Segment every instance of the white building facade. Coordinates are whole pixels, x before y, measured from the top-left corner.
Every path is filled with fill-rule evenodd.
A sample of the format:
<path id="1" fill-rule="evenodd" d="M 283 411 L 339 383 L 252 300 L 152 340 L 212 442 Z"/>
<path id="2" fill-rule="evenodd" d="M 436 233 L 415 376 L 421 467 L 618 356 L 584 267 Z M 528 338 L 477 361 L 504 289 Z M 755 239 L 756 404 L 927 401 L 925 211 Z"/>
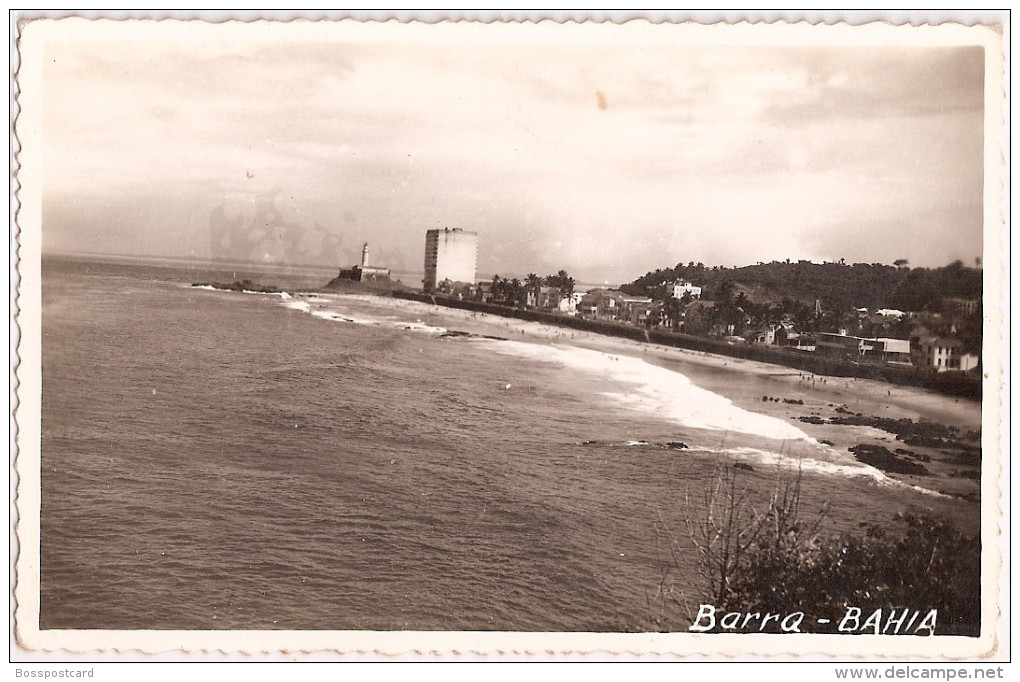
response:
<path id="1" fill-rule="evenodd" d="M 478 246 L 477 233 L 463 230 L 459 228 L 430 229 L 426 233 L 424 270 L 424 292 L 429 293 L 434 292 L 438 284 L 446 280 L 471 284 L 475 284 Z"/>
<path id="2" fill-rule="evenodd" d="M 928 337 L 920 340 L 919 347 L 919 353 L 915 353 L 915 364 L 930 371 L 940 372 L 951 371 L 966 371 L 978 368 L 980 361 L 979 355 L 965 351 L 962 343 L 955 339 L 938 337 Z"/>
<path id="3" fill-rule="evenodd" d="M 673 290 L 673 298 L 680 299 L 686 294 L 690 294 L 691 297 L 696 299 L 701 297 L 702 293 L 702 288 L 682 279 L 679 279 L 672 284 Z"/>

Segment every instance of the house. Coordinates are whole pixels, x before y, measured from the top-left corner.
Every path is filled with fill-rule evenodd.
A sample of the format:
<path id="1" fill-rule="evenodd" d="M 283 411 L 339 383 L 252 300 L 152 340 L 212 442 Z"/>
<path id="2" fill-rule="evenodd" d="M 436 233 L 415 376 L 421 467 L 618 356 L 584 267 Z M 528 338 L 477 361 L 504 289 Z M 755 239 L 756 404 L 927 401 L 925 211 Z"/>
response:
<path id="1" fill-rule="evenodd" d="M 527 297 L 526 306 L 533 308 L 537 308 L 543 310 L 556 310 L 560 309 L 561 303 L 564 298 L 560 289 L 555 287 L 543 286 L 527 290 Z"/>
<path id="2" fill-rule="evenodd" d="M 589 291 L 583 297 L 579 309 L 584 315 L 595 319 L 614 320 L 619 319 L 623 313 L 625 296 L 622 292 L 614 290 L 600 288 Z"/>
<path id="3" fill-rule="evenodd" d="M 849 360 L 856 362 L 865 362 L 873 364 L 882 364 L 890 362 L 899 363 L 910 363 L 911 349 L 910 342 L 906 340 L 882 337 L 871 338 L 831 333 L 819 333 L 816 342 L 816 352 L 823 356 Z"/>
<path id="4" fill-rule="evenodd" d="M 661 310 L 662 306 L 661 302 L 657 302 L 650 298 L 642 297 L 624 297 L 623 302 L 623 309 L 618 319 L 638 325 L 646 325 L 657 324 L 661 316 Z"/>
<path id="5" fill-rule="evenodd" d="M 691 298 L 700 298 L 702 294 L 702 287 L 693 285 L 692 283 L 683 279 L 679 279 L 672 283 L 672 294 L 673 298 L 680 299 L 689 294 Z"/>
<path id="6" fill-rule="evenodd" d="M 863 356 L 863 360 L 875 363 L 887 363 L 910 364 L 911 360 L 910 344 L 909 340 L 881 337 L 867 340 L 870 347 Z"/>
<path id="7" fill-rule="evenodd" d="M 966 371 L 977 368 L 981 362 L 978 354 L 966 350 L 963 343 L 957 339 L 951 337 L 929 336 L 912 338 L 911 345 L 911 357 L 915 366 L 922 370 L 935 372 L 956 371 Z"/>
<path id="8" fill-rule="evenodd" d="M 818 333 L 816 341 L 816 351 L 820 356 L 856 361 L 866 352 L 866 340 L 859 337 L 834 333 Z"/>
<path id="9" fill-rule="evenodd" d="M 763 324 L 745 333 L 745 338 L 748 343 L 759 345 L 774 345 L 776 342 L 776 332 L 780 327 L 780 325 L 772 324 Z"/>
<path id="10" fill-rule="evenodd" d="M 781 346 L 789 346 L 800 347 L 803 341 L 802 336 L 796 329 L 793 323 L 785 320 L 780 322 L 774 333 L 774 344 Z"/>
<path id="11" fill-rule="evenodd" d="M 560 312 L 570 315 L 575 315 L 579 308 L 581 302 L 584 296 L 584 292 L 577 292 L 575 291 L 561 299 L 559 305 Z"/>

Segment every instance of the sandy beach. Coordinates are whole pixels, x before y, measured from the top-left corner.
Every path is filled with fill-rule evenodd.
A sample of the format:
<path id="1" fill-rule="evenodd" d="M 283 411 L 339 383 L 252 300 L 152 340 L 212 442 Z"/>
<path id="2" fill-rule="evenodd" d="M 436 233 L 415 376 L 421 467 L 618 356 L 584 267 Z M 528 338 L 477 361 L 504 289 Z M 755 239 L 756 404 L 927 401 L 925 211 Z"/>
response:
<path id="1" fill-rule="evenodd" d="M 931 420 L 968 430 L 981 428 L 981 405 L 976 401 L 954 398 L 916 387 L 900 386 L 881 381 L 817 375 L 778 365 L 663 346 L 482 313 L 422 304 L 401 299 L 378 298 L 380 305 L 420 314 L 423 321 L 453 329 L 493 335 L 529 342 L 574 345 L 604 352 L 638 357 L 679 370 L 704 388 L 723 395 L 746 409 L 786 418 L 790 414 L 781 404 L 761 402 L 761 395 L 749 390 L 744 379 L 749 375 L 766 378 L 779 390 L 784 386 L 790 393 L 789 397 L 811 397 L 811 403 L 822 402 L 843 405 L 884 417 Z"/>

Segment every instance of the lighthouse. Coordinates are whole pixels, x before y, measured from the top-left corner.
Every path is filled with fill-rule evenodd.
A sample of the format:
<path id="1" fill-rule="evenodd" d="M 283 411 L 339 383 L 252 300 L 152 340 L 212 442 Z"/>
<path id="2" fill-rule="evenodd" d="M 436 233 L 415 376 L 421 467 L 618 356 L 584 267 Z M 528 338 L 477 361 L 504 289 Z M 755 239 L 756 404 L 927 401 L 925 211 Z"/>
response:
<path id="1" fill-rule="evenodd" d="M 340 272 L 336 280 L 351 280 L 365 282 L 377 282 L 388 285 L 390 281 L 390 270 L 383 267 L 373 267 L 370 263 L 370 250 L 369 245 L 366 241 L 363 245 L 360 264 L 354 265 L 349 269 L 341 268 Z"/>

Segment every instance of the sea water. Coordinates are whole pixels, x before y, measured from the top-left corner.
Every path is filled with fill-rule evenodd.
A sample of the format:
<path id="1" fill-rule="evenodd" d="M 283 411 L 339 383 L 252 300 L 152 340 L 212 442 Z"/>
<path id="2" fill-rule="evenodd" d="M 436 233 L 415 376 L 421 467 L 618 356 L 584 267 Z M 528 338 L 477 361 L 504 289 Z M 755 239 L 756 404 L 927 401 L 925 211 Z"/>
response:
<path id="1" fill-rule="evenodd" d="M 805 505 L 846 499 L 842 523 L 851 528 L 862 505 L 890 510 L 907 496 L 925 497 L 816 442 L 791 423 L 741 409 L 678 373 L 635 358 L 520 336 L 507 325 L 476 325 L 472 336 L 449 336 L 449 323 L 424 305 L 334 294 L 300 294 L 299 289 L 323 284 L 322 273 L 250 272 L 177 263 L 163 266 L 49 258 L 44 261 L 41 559 L 41 624 L 43 628 L 289 629 L 639 631 L 651 628 L 657 590 L 666 569 L 695 604 L 702 590 L 692 545 L 674 562 L 663 542 L 670 533 L 683 542 L 691 498 L 734 461 L 749 461 L 762 473 L 760 486 L 794 469 L 804 473 Z M 287 294 L 248 294 L 191 287 L 194 282 L 244 278 L 292 286 Z"/>

